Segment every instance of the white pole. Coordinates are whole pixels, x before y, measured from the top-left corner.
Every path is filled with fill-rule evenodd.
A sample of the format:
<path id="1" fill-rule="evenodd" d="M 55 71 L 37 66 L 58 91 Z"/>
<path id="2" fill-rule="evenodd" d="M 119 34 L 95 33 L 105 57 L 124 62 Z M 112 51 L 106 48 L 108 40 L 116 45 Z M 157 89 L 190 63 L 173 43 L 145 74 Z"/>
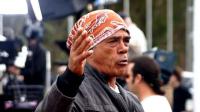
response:
<path id="1" fill-rule="evenodd" d="M 3 15 L 0 14 L 0 35 L 3 35 Z"/>
<path id="2" fill-rule="evenodd" d="M 193 82 L 194 88 L 194 94 L 193 98 L 194 102 L 194 112 L 200 112 L 200 105 L 199 107 L 200 101 L 200 85 L 199 87 L 200 83 L 200 49 L 199 51 L 200 45 L 200 20 L 199 22 L 200 18 L 200 12 L 199 14 L 200 8 L 200 0 L 194 0 L 194 19 L 193 24 L 194 34 L 193 32 L 194 36 L 194 42 L 193 40 L 194 49 L 194 67 L 193 65 L 194 69 L 194 84 Z"/>
<path id="3" fill-rule="evenodd" d="M 185 62 L 187 63 L 186 66 L 186 71 L 192 71 L 193 69 L 193 0 L 187 0 L 186 11 L 186 17 L 185 15 L 186 19 L 186 40 L 185 55 Z"/>
<path id="4" fill-rule="evenodd" d="M 72 26 L 73 28 L 74 21 L 74 17 L 72 16 L 68 16 L 67 19 L 67 28 L 68 34 L 70 33 Z"/>
<path id="5" fill-rule="evenodd" d="M 46 54 L 46 74 L 45 87 L 45 92 L 46 94 L 49 89 L 51 85 L 51 56 L 50 51 L 47 51 Z"/>
<path id="6" fill-rule="evenodd" d="M 123 6 L 124 12 L 128 15 L 130 15 L 130 0 L 122 0 L 124 1 Z"/>
<path id="7" fill-rule="evenodd" d="M 4 94 L 3 93 L 3 84 L 1 80 L 1 79 L 3 75 L 3 71 L 1 69 L 0 71 L 0 95 Z M 0 35 L 3 35 L 3 15 L 0 14 Z"/>
<path id="8" fill-rule="evenodd" d="M 43 17 L 42 18 L 42 13 L 40 8 L 39 1 L 37 0 L 30 0 L 31 4 L 33 8 L 33 13 L 34 11 L 35 16 L 38 21 L 42 21 Z"/>
<path id="9" fill-rule="evenodd" d="M 167 50 L 169 51 L 173 51 L 173 0 L 167 0 Z"/>
<path id="10" fill-rule="evenodd" d="M 146 33 L 147 39 L 148 49 L 150 50 L 152 47 L 152 0 L 146 0 Z"/>

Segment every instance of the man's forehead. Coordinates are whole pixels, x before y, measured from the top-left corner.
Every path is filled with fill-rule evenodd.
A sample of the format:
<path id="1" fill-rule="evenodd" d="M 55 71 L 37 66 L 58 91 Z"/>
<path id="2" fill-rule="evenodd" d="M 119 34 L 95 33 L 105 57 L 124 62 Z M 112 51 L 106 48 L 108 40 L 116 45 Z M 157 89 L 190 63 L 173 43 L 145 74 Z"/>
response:
<path id="1" fill-rule="evenodd" d="M 111 39 L 115 39 L 124 38 L 130 39 L 131 37 L 128 35 L 113 35 L 109 37 L 105 40 Z"/>
<path id="2" fill-rule="evenodd" d="M 120 30 L 116 32 L 112 35 L 109 37 L 117 37 L 130 36 L 128 32 L 124 30 Z"/>

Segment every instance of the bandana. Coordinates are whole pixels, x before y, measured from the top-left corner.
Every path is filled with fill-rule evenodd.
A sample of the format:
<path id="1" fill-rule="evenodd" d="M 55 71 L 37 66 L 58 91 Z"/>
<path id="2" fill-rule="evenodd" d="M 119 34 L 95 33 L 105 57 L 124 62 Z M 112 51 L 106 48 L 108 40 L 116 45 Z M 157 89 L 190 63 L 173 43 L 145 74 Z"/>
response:
<path id="1" fill-rule="evenodd" d="M 121 29 L 123 29 L 127 30 L 127 27 L 125 23 L 121 17 L 118 14 L 111 10 L 107 9 L 102 9 L 104 10 L 97 10 L 89 13 L 81 17 L 74 25 L 68 37 L 67 42 L 67 46 L 70 50 L 71 44 L 72 46 L 72 42 L 73 36 L 74 38 L 78 31 L 78 28 L 82 27 L 83 29 L 87 31 L 87 36 L 91 37 L 93 40 L 93 45 L 89 48 L 92 48 L 102 41 L 108 37 L 112 35 L 116 32 Z"/>

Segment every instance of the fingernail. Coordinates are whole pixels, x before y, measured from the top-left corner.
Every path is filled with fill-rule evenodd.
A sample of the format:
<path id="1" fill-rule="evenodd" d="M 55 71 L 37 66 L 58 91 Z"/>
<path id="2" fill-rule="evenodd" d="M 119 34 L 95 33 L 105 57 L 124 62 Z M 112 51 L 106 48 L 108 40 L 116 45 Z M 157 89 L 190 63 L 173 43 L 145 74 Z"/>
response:
<path id="1" fill-rule="evenodd" d="M 85 30 L 84 29 L 83 34 L 87 34 L 87 31 Z"/>
<path id="2" fill-rule="evenodd" d="M 91 54 L 93 53 L 93 50 L 91 50 L 87 51 Z"/>
<path id="3" fill-rule="evenodd" d="M 93 41 L 93 37 L 91 36 L 89 36 L 89 39 Z"/>
<path id="4" fill-rule="evenodd" d="M 82 31 L 83 28 L 81 27 L 77 29 L 79 30 L 77 31 Z"/>

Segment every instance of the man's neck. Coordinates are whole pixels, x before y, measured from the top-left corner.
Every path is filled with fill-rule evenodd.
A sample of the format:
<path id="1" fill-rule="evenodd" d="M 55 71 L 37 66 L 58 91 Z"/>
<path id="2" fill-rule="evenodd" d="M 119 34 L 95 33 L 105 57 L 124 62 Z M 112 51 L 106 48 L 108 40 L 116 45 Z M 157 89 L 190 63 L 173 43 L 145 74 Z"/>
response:
<path id="1" fill-rule="evenodd" d="M 155 95 L 157 94 L 150 88 L 150 87 L 145 84 L 143 84 L 139 89 L 139 97 L 140 101 L 141 101 L 150 96 Z"/>
<path id="2" fill-rule="evenodd" d="M 108 84 L 108 85 L 114 89 L 116 88 L 116 77 L 107 75 L 106 80 Z M 100 69 L 96 63 L 93 63 L 95 62 L 91 60 L 93 59 L 88 58 L 87 61 L 88 64 L 92 67 L 97 70 Z"/>
<path id="3" fill-rule="evenodd" d="M 116 77 L 112 77 L 108 79 L 108 85 L 113 88 L 116 88 L 117 84 L 116 86 Z"/>
<path id="4" fill-rule="evenodd" d="M 118 86 L 116 84 L 116 78 L 112 78 L 111 80 L 108 80 L 108 84 L 111 89 L 117 93 L 120 93 Z"/>

